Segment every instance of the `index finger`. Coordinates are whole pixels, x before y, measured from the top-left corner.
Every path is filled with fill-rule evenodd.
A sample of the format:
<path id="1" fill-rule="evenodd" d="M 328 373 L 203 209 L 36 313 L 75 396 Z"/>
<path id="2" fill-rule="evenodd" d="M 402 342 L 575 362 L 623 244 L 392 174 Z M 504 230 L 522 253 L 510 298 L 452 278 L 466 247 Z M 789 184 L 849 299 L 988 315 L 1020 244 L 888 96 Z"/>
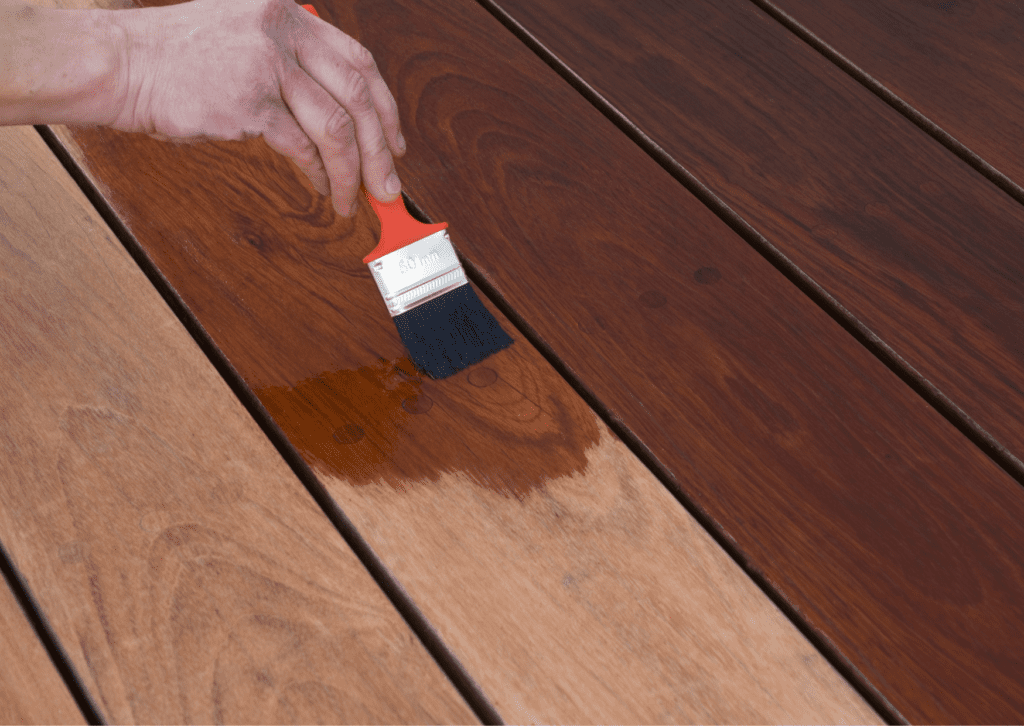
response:
<path id="1" fill-rule="evenodd" d="M 360 73 L 368 87 L 373 105 L 390 151 L 395 156 L 402 156 L 406 150 L 406 143 L 402 134 L 397 104 L 392 93 L 383 78 L 370 52 L 353 38 L 328 23 L 323 23 L 325 27 L 319 35 L 330 47 Z M 315 61 L 305 43 L 300 43 L 296 55 L 300 65 L 323 85 L 323 80 L 314 73 Z M 319 19 L 319 15 L 312 5 L 307 4 L 301 6 Z"/>

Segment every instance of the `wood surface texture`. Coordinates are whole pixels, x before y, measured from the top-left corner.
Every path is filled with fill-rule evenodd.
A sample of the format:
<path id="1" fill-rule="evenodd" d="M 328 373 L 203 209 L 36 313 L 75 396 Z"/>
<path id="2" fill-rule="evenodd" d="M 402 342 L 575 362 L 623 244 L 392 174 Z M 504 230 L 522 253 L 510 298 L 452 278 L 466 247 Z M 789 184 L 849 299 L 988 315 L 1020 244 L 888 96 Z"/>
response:
<path id="1" fill-rule="evenodd" d="M 0 724 L 85 724 L 85 720 L 54 665 L 7 584 L 0 579 Z"/>
<path id="2" fill-rule="evenodd" d="M 333 722 L 471 722 L 475 717 L 400 616 L 32 127 L 0 129 L 0 453 L 0 537 L 105 720 L 112 722 L 292 723 Z"/>
<path id="3" fill-rule="evenodd" d="M 311 467 L 507 720 L 515 722 L 762 722 L 876 722 L 880 719 L 643 465 L 617 440 L 562 378 L 518 334 L 513 347 L 449 381 L 427 381 L 412 369 L 362 258 L 378 234 L 367 208 L 354 222 L 338 219 L 290 163 L 258 141 L 181 146 L 100 130 L 57 131 L 127 226 Z"/>
<path id="4" fill-rule="evenodd" d="M 1018 721 L 1024 717 L 1024 573 L 1019 551 L 1024 529 L 1024 493 L 1016 483 L 671 178 L 475 3 L 380 1 L 318 5 L 320 12 L 369 46 L 398 99 L 411 149 L 400 170 L 411 195 L 433 217 L 451 222 L 456 244 L 564 363 L 650 451 L 672 486 L 695 503 L 756 571 L 904 718 L 923 721 Z M 1013 275 L 1021 212 L 947 152 L 748 4 L 664 3 L 652 30 L 630 22 L 637 8 L 617 14 L 591 3 L 538 23 L 565 36 L 593 18 L 605 34 L 583 33 L 565 46 L 588 49 L 616 62 L 601 71 L 614 88 L 637 57 L 648 71 L 620 80 L 652 104 L 640 116 L 703 140 L 692 155 L 720 193 L 742 202 L 764 186 L 805 207 L 745 207 L 744 212 L 778 244 L 817 234 L 832 258 L 800 257 L 815 280 L 850 270 L 842 301 L 899 320 L 900 351 L 922 339 L 933 347 L 917 361 L 958 360 L 969 353 L 992 361 L 971 371 L 1006 369 L 1003 377 L 958 378 L 968 402 L 989 385 L 1002 387 L 982 400 L 1016 413 L 1020 366 L 1012 360 L 1020 306 Z M 745 104 L 758 84 L 771 89 L 756 112 Z M 956 305 L 928 291 L 943 286 L 970 314 L 966 325 Z M 990 238 L 955 238 L 973 224 Z M 1020 436 L 1007 412 L 1000 435 Z M 696 49 L 694 59 L 679 58 L 671 48 Z M 858 239 L 873 255 L 859 262 Z M 968 341 L 950 346 L 951 329 Z M 854 162 L 834 155 L 854 147 Z M 973 282 L 989 275 L 992 289 Z M 817 112 L 817 125 L 799 125 Z"/>
<path id="5" fill-rule="evenodd" d="M 1019 187 L 1024 186 L 1024 6 L 1019 0 L 831 0 L 825 3 L 808 0 L 771 0 L 772 4 L 783 11 L 1013 181 Z"/>
<path id="6" fill-rule="evenodd" d="M 635 13 L 610 2 L 508 0 L 500 5 L 695 176 L 896 353 L 921 379 L 932 385 L 1024 470 L 1024 345 L 1023 255 L 1024 208 L 746 0 L 686 3 L 659 13 L 655 4 Z M 1003 113 L 1024 124 L 1020 92 L 1011 94 Z M 955 93 L 949 101 L 966 114 L 977 113 L 969 96 Z M 917 3 L 919 17 L 942 15 L 927 3 Z M 988 117 L 978 115 L 976 122 L 987 129 Z M 977 68 L 985 68 L 985 56 L 977 56 Z M 993 13 L 979 8 L 972 18 Z"/>
<path id="7" fill-rule="evenodd" d="M 339 219 L 290 164 L 259 141 L 182 147 L 100 130 L 59 131 L 135 235 L 337 501 L 428 617 L 505 719 L 513 722 L 694 721 L 880 722 L 878 716 L 520 335 L 513 347 L 453 379 L 437 382 L 422 378 L 411 366 L 362 258 L 377 238 L 368 207 L 354 222 Z"/>

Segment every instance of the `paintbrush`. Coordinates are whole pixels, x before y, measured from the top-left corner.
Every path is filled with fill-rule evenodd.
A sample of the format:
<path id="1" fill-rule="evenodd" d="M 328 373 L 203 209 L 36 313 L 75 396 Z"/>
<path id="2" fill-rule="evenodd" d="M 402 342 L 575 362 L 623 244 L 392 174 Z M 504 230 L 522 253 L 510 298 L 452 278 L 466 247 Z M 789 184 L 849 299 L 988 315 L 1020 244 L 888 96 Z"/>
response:
<path id="1" fill-rule="evenodd" d="M 511 345 L 513 341 L 484 306 L 470 285 L 448 236 L 446 223 L 424 224 L 414 219 L 406 210 L 401 196 L 389 204 L 376 200 L 364 187 L 364 191 L 381 223 L 381 237 L 376 248 L 362 260 L 368 266 L 394 321 L 401 339 L 416 366 L 435 379 L 446 378 Z M 313 5 L 303 4 L 303 8 L 319 18 Z"/>
<path id="2" fill-rule="evenodd" d="M 381 223 L 381 235 L 378 246 L 362 260 L 368 265 L 405 346 L 417 367 L 436 379 L 446 378 L 509 346 L 513 342 L 486 308 L 470 285 L 448 235 L 447 223 L 425 224 L 414 219 L 406 209 L 401 196 L 389 203 L 381 202 L 363 189 Z"/>

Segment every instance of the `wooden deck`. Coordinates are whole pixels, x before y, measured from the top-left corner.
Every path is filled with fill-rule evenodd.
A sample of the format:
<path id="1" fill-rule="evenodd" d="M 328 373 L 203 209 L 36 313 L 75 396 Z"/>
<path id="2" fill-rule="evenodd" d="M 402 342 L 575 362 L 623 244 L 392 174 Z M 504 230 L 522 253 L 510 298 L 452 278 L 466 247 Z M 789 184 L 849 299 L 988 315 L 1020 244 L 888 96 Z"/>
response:
<path id="1" fill-rule="evenodd" d="M 294 167 L 258 141 L 180 146 L 100 129 L 0 128 L 0 531 L 6 587 L 0 590 L 0 720 L 11 722 L 592 722 L 1019 722 L 1024 719 L 1024 269 L 1024 70 L 1024 14 L 1015 3 L 738 0 L 627 4 L 603 0 L 324 0 L 317 12 L 370 48 L 398 101 L 410 150 L 398 167 L 415 214 L 447 222 L 475 286 L 516 344 L 455 378 L 433 382 L 412 368 L 361 257 L 376 243 L 375 218 L 366 206 L 354 220 L 339 220 Z"/>

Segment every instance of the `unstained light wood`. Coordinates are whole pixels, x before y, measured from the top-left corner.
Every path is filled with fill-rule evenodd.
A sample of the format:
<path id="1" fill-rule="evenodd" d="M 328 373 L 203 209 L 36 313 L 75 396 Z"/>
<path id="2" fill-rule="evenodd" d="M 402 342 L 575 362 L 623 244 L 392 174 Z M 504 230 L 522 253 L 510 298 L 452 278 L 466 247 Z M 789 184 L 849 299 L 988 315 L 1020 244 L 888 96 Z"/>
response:
<path id="1" fill-rule="evenodd" d="M 107 722 L 296 723 L 327 722 L 473 722 L 474 715 L 373 580 L 32 127 L 0 129 L 0 439 L 0 536 L 91 697 Z"/>
<path id="2" fill-rule="evenodd" d="M 521 336 L 513 347 L 447 382 L 427 381 L 411 367 L 362 258 L 377 236 L 367 208 L 353 223 L 338 219 L 291 165 L 259 141 L 182 147 L 100 130 L 57 131 L 68 148 L 294 445 L 507 720 L 514 722 L 761 722 L 878 722 L 878 717 Z"/>
<path id="3" fill-rule="evenodd" d="M 318 10 L 367 44 L 397 96 L 411 150 L 399 167 L 408 191 L 433 218 L 450 221 L 456 244 L 568 368 L 652 454 L 675 491 L 692 502 L 861 680 L 891 705 L 890 716 L 923 721 L 1017 721 L 1024 717 L 1024 571 L 1019 544 L 1024 536 L 1024 490 L 731 231 L 476 3 L 378 1 L 328 4 Z M 890 327 L 930 352 L 912 360 L 941 362 L 952 380 L 950 360 L 1006 362 L 1005 375 L 956 380 L 986 394 L 985 410 L 1017 411 L 1013 332 L 1019 328 L 1019 293 L 1007 272 L 1019 269 L 1020 210 L 917 129 L 820 58 L 749 3 L 551 4 L 529 5 L 545 20 L 528 26 L 565 39 L 560 50 L 581 73 L 588 57 L 603 61 L 594 83 L 602 93 L 627 88 L 648 105 L 632 117 L 649 133 L 657 120 L 659 144 L 689 135 L 700 174 L 731 207 L 771 190 L 781 206 L 764 205 L 754 223 L 789 254 L 815 233 L 832 255 L 804 268 L 822 285 L 851 273 L 840 300 L 860 315 L 869 309 L 904 322 Z M 991 236 L 955 238 L 972 223 Z M 858 240 L 871 244 L 875 256 L 859 260 Z M 1020 435 L 1007 416 L 1001 433 Z M 962 305 L 932 293 L 944 289 Z"/>
<path id="4" fill-rule="evenodd" d="M 85 720 L 57 670 L 6 582 L 0 581 L 0 724 L 85 724 Z"/>

